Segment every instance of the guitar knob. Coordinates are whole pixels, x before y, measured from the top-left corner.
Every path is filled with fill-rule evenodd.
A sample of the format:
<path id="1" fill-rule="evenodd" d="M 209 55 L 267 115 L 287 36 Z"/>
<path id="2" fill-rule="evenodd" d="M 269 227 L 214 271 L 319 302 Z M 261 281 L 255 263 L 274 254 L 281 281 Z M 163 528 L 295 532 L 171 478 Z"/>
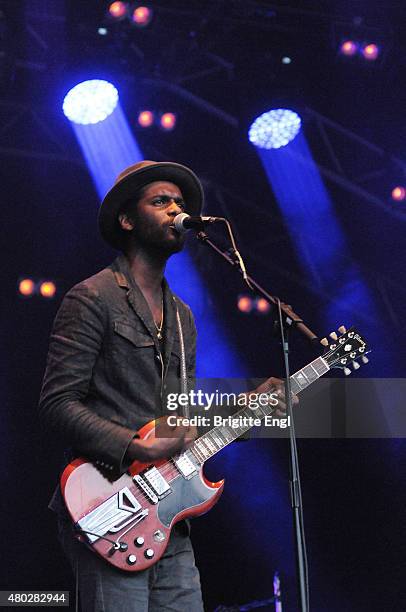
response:
<path id="1" fill-rule="evenodd" d="M 144 551 L 144 556 L 148 559 L 152 559 L 154 556 L 154 550 L 150 548 L 149 548 Z"/>
<path id="2" fill-rule="evenodd" d="M 135 546 L 139 547 L 143 546 L 145 542 L 144 537 L 140 536 L 138 536 L 138 537 L 134 539 L 134 542 Z"/>
<path id="3" fill-rule="evenodd" d="M 347 331 L 345 326 L 343 325 L 339 327 L 338 330 L 340 333 L 341 334 L 347 333 L 345 332 Z"/>
<path id="4" fill-rule="evenodd" d="M 337 332 L 332 332 L 329 334 L 330 338 L 331 338 L 336 341 L 338 338 L 337 334 L 335 333 Z"/>
<path id="5" fill-rule="evenodd" d="M 324 345 L 323 346 L 327 347 L 329 343 L 328 342 L 327 338 L 324 338 L 320 340 L 320 344 Z"/>
<path id="6" fill-rule="evenodd" d="M 351 374 L 351 370 L 347 367 L 345 367 L 344 370 L 343 369 L 345 375 L 347 376 Z"/>
<path id="7" fill-rule="evenodd" d="M 356 370 L 360 368 L 360 364 L 357 362 L 353 361 L 352 364 L 352 365 L 355 371 Z"/>
<path id="8" fill-rule="evenodd" d="M 133 565 L 135 564 L 137 559 L 135 554 L 129 554 L 126 560 L 127 564 L 132 566 Z"/>
<path id="9" fill-rule="evenodd" d="M 369 361 L 368 357 L 364 356 L 362 356 L 362 362 L 365 364 L 367 364 Z"/>

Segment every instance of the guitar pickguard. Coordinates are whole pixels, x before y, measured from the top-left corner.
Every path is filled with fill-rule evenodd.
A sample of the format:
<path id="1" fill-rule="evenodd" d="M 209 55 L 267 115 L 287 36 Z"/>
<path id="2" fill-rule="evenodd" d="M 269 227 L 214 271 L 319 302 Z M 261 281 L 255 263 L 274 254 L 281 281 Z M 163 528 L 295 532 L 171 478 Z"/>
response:
<path id="1" fill-rule="evenodd" d="M 160 501 L 157 511 L 158 518 L 166 528 L 170 526 L 175 516 L 185 510 L 190 509 L 206 502 L 216 494 L 218 490 L 209 486 L 203 481 L 200 472 L 188 480 L 183 477 L 179 477 L 171 483 L 172 491 L 169 496 Z"/>

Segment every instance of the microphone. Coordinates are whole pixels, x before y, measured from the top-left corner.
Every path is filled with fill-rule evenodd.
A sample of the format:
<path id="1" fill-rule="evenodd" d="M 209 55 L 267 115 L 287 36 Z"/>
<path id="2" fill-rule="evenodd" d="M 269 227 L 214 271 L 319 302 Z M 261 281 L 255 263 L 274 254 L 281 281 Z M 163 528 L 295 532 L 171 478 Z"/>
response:
<path id="1" fill-rule="evenodd" d="M 185 213 L 181 213 L 176 215 L 173 222 L 175 228 L 179 233 L 183 233 L 191 229 L 200 231 L 207 225 L 209 225 L 222 219 L 218 217 L 200 216 L 191 216 Z"/>

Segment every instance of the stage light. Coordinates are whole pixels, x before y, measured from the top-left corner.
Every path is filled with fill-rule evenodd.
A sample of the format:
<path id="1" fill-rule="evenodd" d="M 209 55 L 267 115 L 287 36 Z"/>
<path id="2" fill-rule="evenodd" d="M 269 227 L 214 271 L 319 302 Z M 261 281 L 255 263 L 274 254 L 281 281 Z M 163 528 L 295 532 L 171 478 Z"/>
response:
<path id="1" fill-rule="evenodd" d="M 176 115 L 170 112 L 165 112 L 167 113 L 162 114 L 160 121 L 161 126 L 163 129 L 168 131 L 173 130 L 176 124 Z"/>
<path id="2" fill-rule="evenodd" d="M 291 64 L 292 60 L 290 57 L 286 56 L 282 57 L 282 58 L 281 62 L 286 65 Z"/>
<path id="3" fill-rule="evenodd" d="M 260 148 L 267 149 L 277 149 L 285 146 L 295 138 L 301 129 L 301 119 L 297 113 L 288 109 L 275 109 L 262 114 L 254 121 L 249 130 L 248 135 L 250 142 Z"/>
<path id="4" fill-rule="evenodd" d="M 111 4 L 110 5 L 108 10 L 111 17 L 115 19 L 120 19 L 124 18 L 127 14 L 128 8 L 126 3 L 121 1 L 116 1 Z"/>
<path id="5" fill-rule="evenodd" d="M 51 281 L 44 281 L 40 283 L 39 291 L 40 295 L 45 298 L 49 299 L 54 297 L 56 293 L 56 285 Z"/>
<path id="6" fill-rule="evenodd" d="M 144 110 L 139 113 L 138 118 L 138 122 L 140 126 L 146 128 L 146 127 L 150 127 L 154 122 L 154 113 L 148 110 Z"/>
<path id="7" fill-rule="evenodd" d="M 340 53 L 346 56 L 353 56 L 357 53 L 358 49 L 358 44 L 355 42 L 351 40 L 346 40 L 341 43 L 340 48 Z"/>
<path id="8" fill-rule="evenodd" d="M 268 313 L 269 312 L 271 307 L 270 304 L 266 299 L 261 297 L 256 300 L 256 308 L 259 313 L 264 314 Z"/>
<path id="9" fill-rule="evenodd" d="M 405 200 L 406 196 L 406 191 L 405 187 L 401 186 L 396 186 L 392 191 L 392 199 L 398 202 Z"/>
<path id="10" fill-rule="evenodd" d="M 18 290 L 21 296 L 27 297 L 31 297 L 35 292 L 35 284 L 33 280 L 29 278 L 25 278 L 18 281 Z"/>
<path id="11" fill-rule="evenodd" d="M 362 54 L 366 60 L 372 61 L 376 60 L 379 54 L 379 48 L 376 44 L 372 43 L 365 45 L 362 50 Z"/>
<path id="12" fill-rule="evenodd" d="M 153 14 L 152 10 L 146 6 L 139 6 L 132 12 L 132 20 L 136 25 L 140 27 L 144 27 L 148 25 L 151 21 Z"/>
<path id="13" fill-rule="evenodd" d="M 240 311 L 244 313 L 249 313 L 253 310 L 254 304 L 252 299 L 250 296 L 242 295 L 238 297 L 237 306 Z"/>
<path id="14" fill-rule="evenodd" d="M 98 34 L 102 36 L 106 36 L 108 32 L 107 28 L 103 27 L 99 27 L 98 30 Z"/>
<path id="15" fill-rule="evenodd" d="M 119 96 L 117 89 L 108 81 L 95 79 L 82 82 L 77 85 L 70 90 L 64 99 L 63 106 L 63 111 L 66 117 L 74 123 L 83 125 L 99 123 L 104 120 L 113 112 L 117 105 Z"/>

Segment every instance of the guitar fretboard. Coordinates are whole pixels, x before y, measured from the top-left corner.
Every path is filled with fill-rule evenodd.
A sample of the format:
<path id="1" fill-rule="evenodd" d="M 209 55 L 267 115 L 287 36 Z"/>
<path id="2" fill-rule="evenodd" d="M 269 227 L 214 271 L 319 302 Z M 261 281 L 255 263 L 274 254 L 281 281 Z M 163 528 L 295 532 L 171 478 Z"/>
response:
<path id="1" fill-rule="evenodd" d="M 262 420 L 267 416 L 271 415 L 275 407 L 269 404 L 253 409 L 249 406 L 245 406 L 234 414 L 228 419 L 226 419 L 227 423 L 215 427 L 208 432 L 199 437 L 189 449 L 201 464 L 208 459 L 249 430 L 252 426 L 252 419 L 258 419 Z M 290 380 L 292 393 L 298 394 L 307 387 L 327 372 L 330 368 L 326 361 L 321 356 L 291 376 Z"/>

